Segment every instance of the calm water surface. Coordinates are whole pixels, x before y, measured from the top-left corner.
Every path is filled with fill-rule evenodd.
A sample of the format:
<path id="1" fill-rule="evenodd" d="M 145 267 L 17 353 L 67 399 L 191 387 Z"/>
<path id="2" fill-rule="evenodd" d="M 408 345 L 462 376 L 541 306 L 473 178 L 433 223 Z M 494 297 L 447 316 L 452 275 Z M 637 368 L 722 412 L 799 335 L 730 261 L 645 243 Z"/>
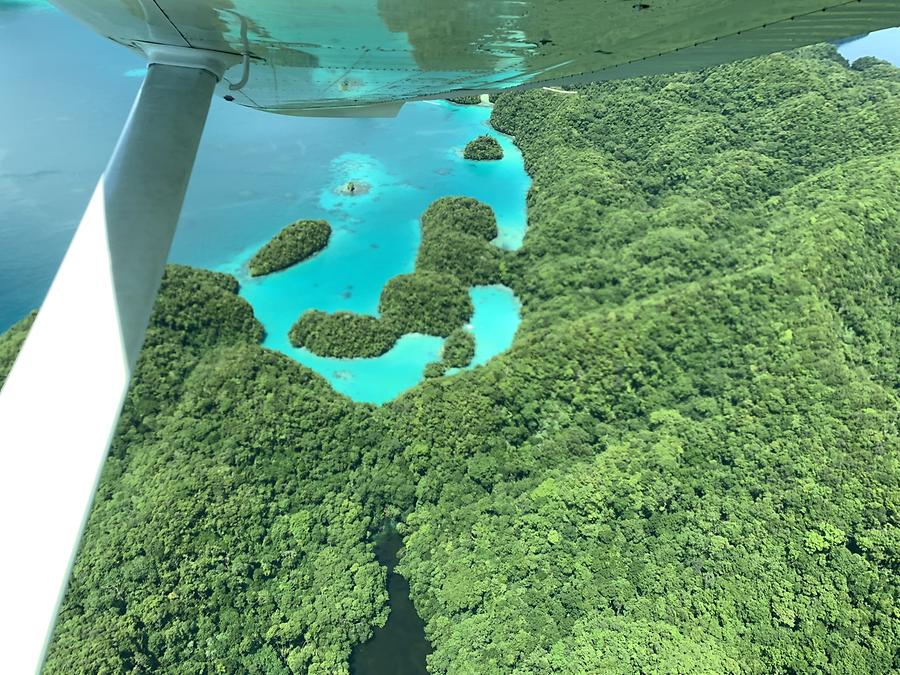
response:
<path id="1" fill-rule="evenodd" d="M 378 561 L 388 569 L 388 589 L 391 611 L 385 626 L 375 630 L 373 638 L 355 649 L 351 658 L 351 675 L 426 675 L 426 656 L 433 650 L 426 638 L 423 624 L 409 598 L 409 584 L 403 577 L 393 571 L 396 565 L 398 552 L 402 546 L 402 540 L 395 528 L 389 527 L 377 539 L 375 549 Z"/>

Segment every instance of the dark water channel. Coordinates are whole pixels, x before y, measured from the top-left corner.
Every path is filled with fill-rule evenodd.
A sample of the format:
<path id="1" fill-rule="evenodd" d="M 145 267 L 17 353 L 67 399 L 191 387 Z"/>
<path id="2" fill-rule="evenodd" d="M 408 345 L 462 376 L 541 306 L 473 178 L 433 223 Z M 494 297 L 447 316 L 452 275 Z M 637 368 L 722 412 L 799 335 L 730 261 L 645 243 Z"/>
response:
<path id="1" fill-rule="evenodd" d="M 375 629 L 373 637 L 353 651 L 350 667 L 351 675 L 427 675 L 426 656 L 433 650 L 425 635 L 424 624 L 417 614 L 409 595 L 410 588 L 406 579 L 394 572 L 398 552 L 402 545 L 402 538 L 395 528 L 391 527 L 380 534 L 375 543 L 375 550 L 378 561 L 387 567 L 390 614 L 384 627 Z"/>

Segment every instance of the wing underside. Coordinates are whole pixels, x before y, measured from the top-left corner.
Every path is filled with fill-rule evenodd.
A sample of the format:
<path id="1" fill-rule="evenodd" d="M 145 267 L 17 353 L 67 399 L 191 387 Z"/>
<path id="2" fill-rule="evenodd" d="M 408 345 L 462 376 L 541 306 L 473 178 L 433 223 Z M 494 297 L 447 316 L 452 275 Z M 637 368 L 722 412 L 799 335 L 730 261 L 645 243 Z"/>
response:
<path id="1" fill-rule="evenodd" d="M 334 109 L 572 81 L 621 78 L 644 74 L 688 70 L 827 40 L 833 40 L 900 24 L 900 0 L 775 0 L 767 2 L 725 0 L 395 0 L 53 0 L 58 5 L 110 39 L 136 49 L 146 43 L 167 44 L 250 56 L 250 78 L 240 92 L 231 92 L 241 104 L 265 110 L 294 114 L 309 109 Z M 237 64 L 225 74 L 228 84 L 242 79 L 243 68 Z"/>

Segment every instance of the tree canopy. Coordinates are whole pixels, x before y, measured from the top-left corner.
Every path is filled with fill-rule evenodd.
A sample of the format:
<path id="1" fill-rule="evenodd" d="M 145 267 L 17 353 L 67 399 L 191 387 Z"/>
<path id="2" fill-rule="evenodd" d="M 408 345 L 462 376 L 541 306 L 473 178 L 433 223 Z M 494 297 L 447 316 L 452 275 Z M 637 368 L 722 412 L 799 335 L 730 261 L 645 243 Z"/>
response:
<path id="1" fill-rule="evenodd" d="M 426 378 L 441 377 L 451 368 L 464 368 L 469 365 L 475 354 L 475 336 L 466 328 L 457 328 L 447 337 L 442 348 L 440 360 L 427 364 L 424 374 Z"/>
<path id="2" fill-rule="evenodd" d="M 326 247 L 331 234 L 331 226 L 325 220 L 299 220 L 283 229 L 254 255 L 249 262 L 249 269 L 252 276 L 260 276 L 284 269 L 305 260 Z"/>
<path id="3" fill-rule="evenodd" d="M 381 355 L 390 350 L 398 338 L 397 333 L 392 324 L 377 317 L 342 311 L 331 314 L 318 310 L 311 310 L 303 313 L 290 330 L 289 335 L 290 342 L 296 347 L 305 347 L 319 356 L 342 358 L 369 358 Z"/>
<path id="4" fill-rule="evenodd" d="M 494 137 L 487 135 L 482 135 L 470 141 L 465 147 L 463 155 L 465 159 L 476 160 L 499 160 L 503 158 L 503 151 L 499 143 Z"/>
<path id="5" fill-rule="evenodd" d="M 447 99 L 448 101 L 458 105 L 475 105 L 480 104 L 481 100 L 480 96 L 474 95 L 470 96 L 462 96 L 450 98 Z"/>

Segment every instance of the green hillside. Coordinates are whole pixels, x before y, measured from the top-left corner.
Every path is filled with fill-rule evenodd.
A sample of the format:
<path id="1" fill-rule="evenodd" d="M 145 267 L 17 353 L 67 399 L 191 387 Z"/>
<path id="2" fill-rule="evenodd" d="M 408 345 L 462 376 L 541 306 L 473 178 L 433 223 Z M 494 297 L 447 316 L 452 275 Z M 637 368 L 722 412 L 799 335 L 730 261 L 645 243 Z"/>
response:
<path id="1" fill-rule="evenodd" d="M 481 368 L 427 381 L 382 408 L 351 403 L 304 366 L 260 347 L 261 329 L 229 276 L 177 267 L 169 270 L 62 610 L 46 668 L 48 673 L 347 673 L 349 652 L 387 618 L 385 571 L 375 560 L 370 535 L 395 519 L 406 543 L 400 565 L 433 646 L 428 668 L 435 674 L 554 673 L 892 673 L 899 669 L 898 547 L 900 527 L 900 70 L 868 58 L 852 69 L 828 46 L 690 73 L 592 85 L 565 97 L 541 90 L 497 97 L 491 123 L 515 138 L 533 178 L 526 243 L 498 272 L 523 302 L 523 320 L 512 349 Z M 25 328 L 14 328 L 0 342 L 0 374 Z"/>

